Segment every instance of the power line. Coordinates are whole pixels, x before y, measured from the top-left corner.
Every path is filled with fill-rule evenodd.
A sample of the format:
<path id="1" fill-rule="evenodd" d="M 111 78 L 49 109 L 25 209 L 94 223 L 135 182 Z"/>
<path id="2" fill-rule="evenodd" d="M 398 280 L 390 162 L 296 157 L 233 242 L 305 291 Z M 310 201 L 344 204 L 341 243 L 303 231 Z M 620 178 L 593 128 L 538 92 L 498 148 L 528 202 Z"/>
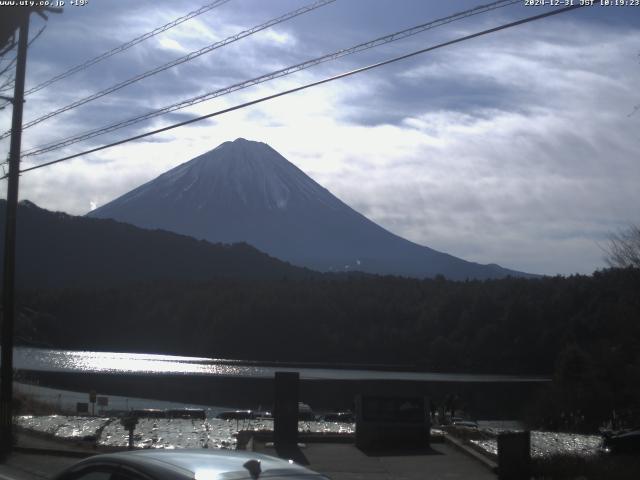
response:
<path id="1" fill-rule="evenodd" d="M 118 130 L 143 121 L 181 109 L 275 79 L 286 76 L 322 63 L 367 50 L 385 44 L 400 40 L 427 30 L 469 17 L 517 3 L 521 3 L 520 0 L 500 0 L 489 4 L 483 5 L 435 20 L 347 48 L 336 51 L 304 62 L 219 89 L 178 102 L 139 116 L 135 117 L 104 127 L 81 133 L 71 137 L 24 151 L 23 157 L 38 155 L 56 150 L 98 136 Z"/>
<path id="2" fill-rule="evenodd" d="M 0 53 L 0 75 L 5 73 L 15 65 L 17 59 L 17 55 L 9 55 L 10 51 L 14 48 L 12 47 L 4 53 Z"/>
<path id="3" fill-rule="evenodd" d="M 98 147 L 24 169 L 19 172 L 24 173 L 73 159 L 85 155 L 110 148 L 190 124 L 237 110 L 273 99 L 360 73 L 403 60 L 444 47 L 459 43 L 489 34 L 580 8 L 586 5 L 573 5 L 505 24 L 452 40 L 373 64 L 330 77 L 277 93 L 263 97 L 198 117 L 164 127 Z M 0 180 L 6 178 L 5 174 Z"/>
<path id="4" fill-rule="evenodd" d="M 12 37 L 14 37 L 10 40 L 7 40 L 7 44 L 2 48 L 0 50 L 0 58 L 14 48 L 17 44 L 15 40 L 15 32 L 13 32 Z"/>
<path id="5" fill-rule="evenodd" d="M 44 88 L 51 84 L 68 77 L 114 55 L 124 51 L 143 41 L 178 25 L 188 20 L 230 1 L 231 0 L 217 0 L 213 2 L 189 13 L 151 31 L 133 39 L 115 48 L 75 66 L 64 72 L 26 91 L 24 95 L 28 95 Z M 10 103 L 8 102 L 0 106 L 1 109 Z"/>
<path id="6" fill-rule="evenodd" d="M 10 76 L 10 77 L 0 83 L 0 92 L 11 89 L 15 78 L 14 76 Z M 8 72 L 15 64 L 17 60 L 17 55 L 9 61 L 7 65 L 0 70 L 0 76 L 1 76 Z M 45 23 L 40 29 L 27 44 L 27 47 L 30 47 L 42 34 L 46 28 L 47 25 Z M 0 106 L 0 111 L 7 105 L 12 102 L 7 102 Z"/>
<path id="7" fill-rule="evenodd" d="M 23 125 L 23 130 L 35 125 L 62 113 L 112 93 L 134 83 L 181 64 L 192 60 L 212 51 L 264 30 L 273 26 L 334 2 L 336 0 L 317 0 L 316 2 L 301 8 L 292 11 L 259 25 L 238 33 L 223 40 L 219 41 L 160 66 L 146 72 L 137 75 L 117 84 L 100 91 L 28 122 Z M 0 137 L 0 139 L 9 136 L 11 132 L 6 130 Z"/>
<path id="8" fill-rule="evenodd" d="M 68 77 L 108 58 L 124 51 L 150 38 L 168 30 L 180 24 L 205 13 L 230 1 L 231 0 L 216 0 L 170 22 L 135 38 L 95 57 L 75 66 L 60 74 L 53 77 L 48 80 L 37 85 L 26 91 L 24 95 L 28 95 L 44 88 L 60 80 Z"/>
<path id="9" fill-rule="evenodd" d="M 13 56 L 7 63 L 0 71 L 0 75 L 2 75 L 12 68 L 15 64 L 17 59 L 17 56 Z"/>

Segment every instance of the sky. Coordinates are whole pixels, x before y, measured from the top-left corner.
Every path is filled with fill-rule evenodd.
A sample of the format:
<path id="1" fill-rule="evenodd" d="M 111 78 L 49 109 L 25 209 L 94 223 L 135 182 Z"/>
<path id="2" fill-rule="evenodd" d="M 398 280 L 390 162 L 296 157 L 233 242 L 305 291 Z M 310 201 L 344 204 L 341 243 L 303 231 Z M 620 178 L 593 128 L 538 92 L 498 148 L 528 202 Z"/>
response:
<path id="1" fill-rule="evenodd" d="M 20 196 L 48 209 L 82 215 L 223 142 L 240 137 L 265 142 L 353 208 L 394 233 L 418 243 L 478 263 L 496 263 L 515 270 L 551 275 L 588 274 L 605 267 L 604 249 L 611 234 L 640 221 L 640 106 L 640 6 L 593 6 L 557 15 L 440 49 L 370 71 L 76 159 L 21 175 Z M 24 130 L 23 150 L 136 116 L 158 108 L 370 40 L 491 2 L 487 0 L 339 0 L 237 41 Z M 27 97 L 23 119 L 27 122 L 105 88 L 313 2 L 294 0 L 232 0 Z M 29 49 L 26 89 L 206 4 L 209 0 L 90 0 L 83 6 L 66 5 L 62 14 L 31 18 L 31 37 L 47 25 Z M 527 6 L 524 1 L 440 26 L 428 31 L 236 92 L 46 154 L 23 158 L 24 168 L 354 69 L 552 9 L 547 6 Z M 0 131 L 10 129 L 10 107 L 0 111 Z M 9 141 L 0 141 L 0 155 L 6 157 Z M 0 63 L 1 68 L 12 56 L 8 53 Z"/>

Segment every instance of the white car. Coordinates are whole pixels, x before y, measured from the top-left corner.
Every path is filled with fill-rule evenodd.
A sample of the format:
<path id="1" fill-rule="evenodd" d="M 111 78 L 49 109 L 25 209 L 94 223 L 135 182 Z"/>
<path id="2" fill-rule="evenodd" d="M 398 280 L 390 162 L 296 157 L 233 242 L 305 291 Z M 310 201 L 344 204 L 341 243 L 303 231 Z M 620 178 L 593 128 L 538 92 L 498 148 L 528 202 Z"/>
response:
<path id="1" fill-rule="evenodd" d="M 154 450 L 132 451 L 92 456 L 79 462 L 56 476 L 54 480 L 230 480 L 255 480 L 259 479 L 280 480 L 329 480 L 325 476 L 286 460 L 251 452 L 201 449 L 195 450 Z"/>

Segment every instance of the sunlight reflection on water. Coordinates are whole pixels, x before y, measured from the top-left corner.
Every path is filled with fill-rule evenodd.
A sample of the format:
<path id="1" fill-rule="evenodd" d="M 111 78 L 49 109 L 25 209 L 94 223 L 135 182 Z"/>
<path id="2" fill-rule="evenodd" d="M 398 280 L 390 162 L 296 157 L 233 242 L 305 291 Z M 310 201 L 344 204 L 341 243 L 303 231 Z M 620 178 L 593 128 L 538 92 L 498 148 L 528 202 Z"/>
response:
<path id="1" fill-rule="evenodd" d="M 273 378 L 275 371 L 286 371 L 299 372 L 302 379 L 326 379 L 357 380 L 361 379 L 382 380 L 452 381 L 463 382 L 547 382 L 547 378 L 506 375 L 461 374 L 353 369 L 309 367 L 294 367 L 290 365 L 267 366 L 235 360 L 150 354 L 82 351 L 58 350 L 28 348 L 15 348 L 14 364 L 17 369 L 42 371 L 51 371 L 109 373 L 207 375 L 217 376 Z"/>
<path id="2" fill-rule="evenodd" d="M 16 349 L 16 365 L 20 368 L 48 371 L 72 371 L 118 373 L 139 373 L 148 374 L 152 373 L 236 376 L 261 376 L 260 367 L 231 365 L 215 359 L 149 354 L 106 352 L 54 350 L 26 349 Z"/>

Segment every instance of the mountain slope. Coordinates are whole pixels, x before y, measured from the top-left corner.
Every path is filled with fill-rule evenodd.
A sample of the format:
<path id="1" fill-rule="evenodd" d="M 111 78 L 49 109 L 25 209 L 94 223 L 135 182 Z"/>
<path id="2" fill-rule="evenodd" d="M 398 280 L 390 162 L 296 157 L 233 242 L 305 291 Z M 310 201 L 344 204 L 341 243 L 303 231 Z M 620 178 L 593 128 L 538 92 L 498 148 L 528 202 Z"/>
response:
<path id="1" fill-rule="evenodd" d="M 19 204 L 17 226 L 16 274 L 18 286 L 31 288 L 120 286 L 135 283 L 161 280 L 180 281 L 197 281 L 221 278 L 279 279 L 284 277 L 295 278 L 310 276 L 313 272 L 289 265 L 265 254 L 246 244 L 218 245 L 165 231 L 151 231 L 115 221 L 72 216 L 62 213 L 43 210 L 27 200 Z M 0 219 L 5 217 L 6 203 L 3 199 L 0 203 Z M 0 248 L 4 248 L 4 239 L 0 237 Z"/>
<path id="2" fill-rule="evenodd" d="M 451 279 L 480 278 L 497 278 L 509 275 L 527 276 L 493 264 L 483 265 L 463 260 L 408 241 L 382 228 L 345 204 L 264 143 L 239 139 L 228 142 L 167 172 L 90 213 L 90 217 L 111 218 L 146 228 L 160 228 L 215 242 L 246 242 L 269 254 L 292 263 L 322 271 L 342 271 L 346 268 L 374 273 L 427 277 L 442 274 Z"/>

